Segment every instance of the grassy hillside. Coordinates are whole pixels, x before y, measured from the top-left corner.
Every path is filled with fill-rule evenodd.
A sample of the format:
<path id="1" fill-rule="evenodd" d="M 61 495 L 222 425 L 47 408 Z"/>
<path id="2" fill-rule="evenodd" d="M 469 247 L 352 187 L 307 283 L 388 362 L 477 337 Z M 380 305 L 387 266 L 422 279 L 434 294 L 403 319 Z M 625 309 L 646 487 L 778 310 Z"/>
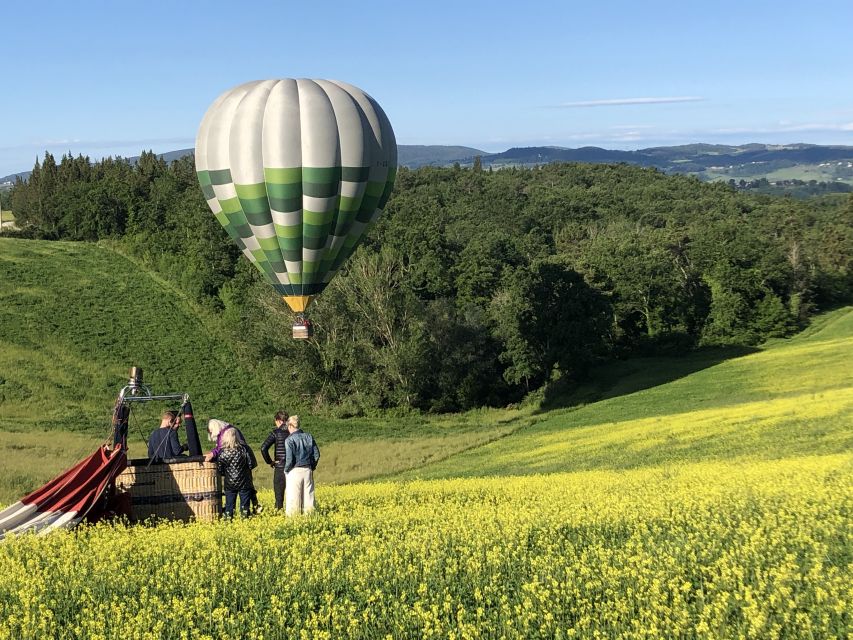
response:
<path id="1" fill-rule="evenodd" d="M 568 396 L 548 397 L 540 410 L 491 410 L 427 419 L 414 416 L 384 419 L 334 420 L 307 416 L 306 424 L 324 446 L 323 482 L 347 482 L 406 472 L 408 477 L 442 477 L 459 475 L 521 473 L 631 467 L 691 460 L 748 457 L 778 458 L 790 455 L 842 451 L 852 443 L 850 431 L 853 342 L 853 311 L 843 309 L 820 319 L 804 334 L 741 357 L 735 351 L 701 351 L 682 358 L 638 359 L 597 369 L 589 383 Z M 154 391 L 190 390 L 199 418 L 224 417 L 241 426 L 256 446 L 263 439 L 277 404 L 232 353 L 214 320 L 197 311 L 170 286 L 108 247 L 90 244 L 0 239 L 0 430 L 7 434 L 1 447 L 14 449 L 15 471 L 0 480 L 0 501 L 9 500 L 39 484 L 107 435 L 112 402 L 132 363 L 143 367 Z M 131 432 L 132 455 L 144 455 L 143 439 L 156 423 L 157 406 L 137 409 Z M 49 463 L 39 460 L 44 449 L 52 450 Z"/>
<path id="2" fill-rule="evenodd" d="M 15 220 L 16 220 L 14 215 L 10 210 L 3 209 L 0 213 L 0 234 L 4 230 L 12 230 L 16 229 Z"/>
<path id="3" fill-rule="evenodd" d="M 95 244 L 29 241 L 0 238 L 0 406 L 0 429 L 11 431 L 55 429 L 101 433 L 108 425 L 112 402 L 131 365 L 142 366 L 148 383 L 158 392 L 190 390 L 201 414 L 251 416 L 267 412 L 275 399 L 267 398 L 251 373 L 237 363 L 226 342 L 167 284 L 138 269 L 134 263 L 119 254 Z"/>
<path id="4" fill-rule="evenodd" d="M 306 425 L 324 446 L 324 463 L 318 475 L 323 482 L 348 482 L 405 472 L 408 477 L 440 477 L 460 475 L 520 473 L 626 467 L 706 458 L 767 457 L 839 451 L 851 443 L 846 423 L 850 419 L 853 312 L 842 310 L 821 318 L 806 334 L 739 358 L 737 351 L 703 351 L 681 358 L 638 359 L 597 369 L 589 383 L 568 396 L 548 397 L 541 409 L 480 411 L 429 419 L 417 417 L 343 420 L 306 416 Z M 132 363 L 143 367 L 154 391 L 186 390 L 191 393 L 198 418 L 223 417 L 239 425 L 257 448 L 278 405 L 238 360 L 217 330 L 215 319 L 204 315 L 167 284 L 108 247 L 90 244 L 0 239 L 0 432 L 6 433 L 0 448 L 15 452 L 8 473 L 0 475 L 0 501 L 8 501 L 43 482 L 107 436 L 112 402 Z M 144 455 L 144 441 L 162 406 L 138 407 L 131 425 L 131 455 Z M 258 483 L 265 487 L 270 480 L 261 471 Z"/>
<path id="5" fill-rule="evenodd" d="M 795 180 L 825 182 L 843 182 L 847 184 L 853 184 L 853 176 L 850 162 L 828 162 L 824 163 L 806 163 L 776 168 L 769 168 L 764 164 L 741 165 L 730 168 L 715 167 L 701 173 L 702 177 L 708 180 L 728 180 L 733 178 L 737 181 L 743 179 L 747 181 L 765 178 L 771 182 L 790 180 Z"/>
<path id="6" fill-rule="evenodd" d="M 702 351 L 683 358 L 658 358 L 616 363 L 595 371 L 587 386 L 524 410 L 480 411 L 440 418 L 333 421 L 307 417 L 322 446 L 317 513 L 311 518 L 288 518 L 270 512 L 246 521 L 135 527 L 108 523 L 40 538 L 19 537 L 0 544 L 0 637 L 87 637 L 168 638 L 292 637 L 409 638 L 846 638 L 853 627 L 853 453 L 853 308 L 826 314 L 800 335 L 749 353 Z M 227 347 L 189 306 L 179 304 L 168 343 L 182 357 L 227 362 L 237 382 L 171 368 L 159 352 L 160 301 L 170 290 L 109 250 L 93 246 L 0 241 L 0 372 L 4 397 L 0 401 L 0 501 L 36 482 L 42 466 L 58 464 L 57 448 L 75 460 L 87 451 L 98 430 L 87 421 L 105 417 L 125 364 L 109 371 L 113 350 L 145 366 L 165 368 L 161 383 L 198 385 L 199 404 L 225 411 L 245 402 L 244 421 L 262 421 L 271 399 L 243 398 L 238 383 L 254 389 L 251 374 L 230 360 Z M 400 473 L 377 482 L 329 486 L 333 482 Z M 146 302 L 133 323 L 124 313 L 132 298 Z M 198 334 L 198 346 L 183 347 L 181 337 Z M 128 347 L 123 337 L 131 328 L 139 334 Z M 105 307 L 116 317 L 103 321 L 96 311 Z M 100 302 L 111 291 L 115 303 Z"/>
<path id="7" fill-rule="evenodd" d="M 141 366 L 154 392 L 185 391 L 190 392 L 198 420 L 220 417 L 239 425 L 256 449 L 272 425 L 270 420 L 282 400 L 267 393 L 248 368 L 240 364 L 213 318 L 201 312 L 165 282 L 108 247 L 87 243 L 49 242 L 0 238 L 0 457 L 7 461 L 0 476 L 0 503 L 8 502 L 31 490 L 81 458 L 108 435 L 112 404 L 132 365 Z M 303 416 L 304 424 L 323 445 L 324 464 L 318 477 L 325 482 L 345 482 L 394 473 L 438 459 L 505 435 L 519 416 L 496 410 L 432 420 L 428 427 L 422 418 L 335 420 Z M 144 439 L 157 424 L 157 416 L 167 405 L 135 405 L 131 421 L 130 452 L 133 457 L 145 457 Z M 258 473 L 258 484 L 265 487 L 271 481 L 264 469 Z"/>
<path id="8" fill-rule="evenodd" d="M 590 386 L 601 380 L 617 380 L 609 389 L 580 390 L 577 395 L 600 393 L 613 396 L 597 402 L 542 413 L 540 420 L 507 438 L 407 474 L 413 477 L 433 478 L 459 476 L 544 473 L 599 469 L 622 469 L 711 460 L 774 459 L 807 455 L 841 453 L 853 450 L 853 322 L 853 309 L 845 308 L 819 318 L 811 328 L 794 339 L 776 342 L 755 353 L 721 362 L 665 383 L 644 388 L 673 367 L 699 364 L 702 354 L 676 362 L 658 359 L 640 360 L 613 366 L 623 374 L 618 378 L 613 370 L 600 370 Z M 571 405 L 573 397 L 561 400 Z"/>

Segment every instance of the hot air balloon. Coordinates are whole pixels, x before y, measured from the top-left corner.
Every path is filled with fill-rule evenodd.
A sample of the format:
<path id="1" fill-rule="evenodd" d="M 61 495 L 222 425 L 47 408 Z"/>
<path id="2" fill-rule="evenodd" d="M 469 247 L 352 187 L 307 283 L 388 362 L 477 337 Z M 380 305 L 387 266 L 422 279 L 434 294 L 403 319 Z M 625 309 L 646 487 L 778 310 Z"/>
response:
<path id="1" fill-rule="evenodd" d="M 386 115 L 374 99 L 356 87 L 334 80 L 274 79 L 245 83 L 222 94 L 209 108 L 200 125 L 195 148 L 196 169 L 201 188 L 213 214 L 244 253 L 297 315 L 293 330 L 294 338 L 310 338 L 311 325 L 304 314 L 314 297 L 321 293 L 351 254 L 384 207 L 390 195 L 396 174 L 397 151 L 394 133 Z"/>

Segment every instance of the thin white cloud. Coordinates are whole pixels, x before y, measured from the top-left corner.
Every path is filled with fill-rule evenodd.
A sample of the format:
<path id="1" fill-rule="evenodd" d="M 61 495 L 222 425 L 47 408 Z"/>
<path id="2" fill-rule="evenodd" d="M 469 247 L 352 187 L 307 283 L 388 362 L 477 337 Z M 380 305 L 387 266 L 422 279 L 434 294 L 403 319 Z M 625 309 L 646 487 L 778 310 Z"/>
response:
<path id="1" fill-rule="evenodd" d="M 679 103 L 704 101 L 705 97 L 693 96 L 675 96 L 673 97 L 643 97 L 593 100 L 563 103 L 555 106 L 555 108 L 578 108 L 636 105 Z"/>

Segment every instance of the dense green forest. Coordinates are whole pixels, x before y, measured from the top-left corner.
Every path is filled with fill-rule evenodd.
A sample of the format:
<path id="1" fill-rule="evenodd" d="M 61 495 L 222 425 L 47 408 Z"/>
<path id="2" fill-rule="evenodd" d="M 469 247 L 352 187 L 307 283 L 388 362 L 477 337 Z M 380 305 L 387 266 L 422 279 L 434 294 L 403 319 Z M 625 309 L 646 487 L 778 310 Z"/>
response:
<path id="1" fill-rule="evenodd" d="M 232 244 L 209 211 L 197 183 L 191 155 L 169 164 L 146 152 L 135 165 L 119 158 L 92 163 L 86 157 L 43 157 L 27 182 L 16 182 L 9 197 L 22 236 L 85 241 L 110 240 L 177 285 L 218 319 L 232 338 L 237 356 L 253 366 L 276 396 L 311 410 L 352 416 L 382 409 L 449 411 L 516 402 L 551 385 L 570 384 L 601 360 L 722 345 L 752 345 L 802 329 L 813 312 L 851 301 L 853 291 L 853 196 L 800 200 L 739 192 L 730 186 L 626 165 L 555 164 L 523 169 L 401 168 L 387 209 L 361 247 L 310 310 L 317 330 L 314 341 L 292 341 L 290 312 Z"/>

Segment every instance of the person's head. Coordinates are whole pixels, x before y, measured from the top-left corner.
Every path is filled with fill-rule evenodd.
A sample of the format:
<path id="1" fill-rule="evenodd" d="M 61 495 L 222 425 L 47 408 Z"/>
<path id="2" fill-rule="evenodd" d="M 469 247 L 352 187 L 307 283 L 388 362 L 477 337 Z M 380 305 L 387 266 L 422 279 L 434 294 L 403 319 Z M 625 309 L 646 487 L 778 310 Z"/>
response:
<path id="1" fill-rule="evenodd" d="M 285 411 L 281 410 L 275 414 L 274 419 L 275 427 L 280 428 L 286 424 L 289 418 L 289 414 Z"/>
<path id="2" fill-rule="evenodd" d="M 208 430 L 208 439 L 211 441 L 216 441 L 220 433 L 230 425 L 226 422 L 222 420 L 216 419 L 210 419 L 208 423 L 207 432 Z"/>
<path id="3" fill-rule="evenodd" d="M 240 443 L 235 429 L 227 429 L 222 435 L 221 446 L 225 449 L 230 449 L 238 447 Z"/>
<path id="4" fill-rule="evenodd" d="M 300 420 L 298 415 L 294 415 L 289 417 L 286 424 L 289 431 L 293 432 L 300 429 Z"/>
<path id="5" fill-rule="evenodd" d="M 169 410 L 163 413 L 161 416 L 160 428 L 166 428 L 177 427 L 180 423 L 180 417 L 177 411 Z"/>

